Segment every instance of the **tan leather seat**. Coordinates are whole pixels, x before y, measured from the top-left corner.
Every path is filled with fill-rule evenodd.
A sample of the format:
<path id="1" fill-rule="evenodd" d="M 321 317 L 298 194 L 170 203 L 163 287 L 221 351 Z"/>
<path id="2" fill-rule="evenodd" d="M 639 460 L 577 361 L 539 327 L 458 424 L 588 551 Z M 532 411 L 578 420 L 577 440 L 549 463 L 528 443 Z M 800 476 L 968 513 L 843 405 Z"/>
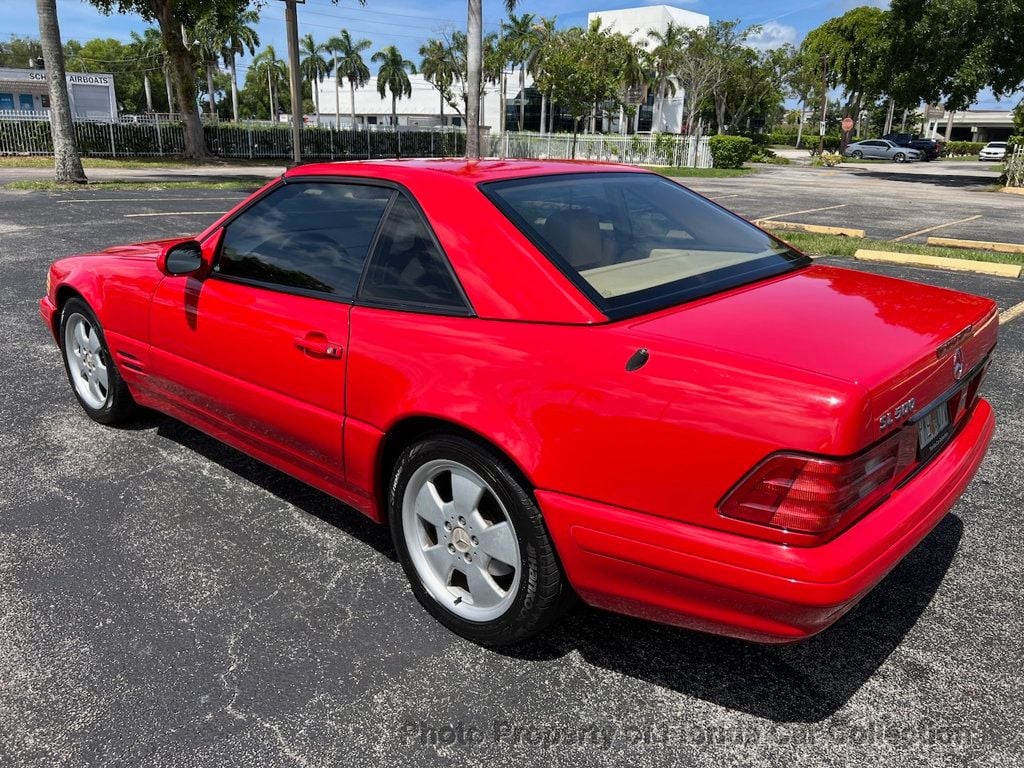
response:
<path id="1" fill-rule="evenodd" d="M 601 231 L 598 217 L 590 211 L 581 209 L 557 211 L 546 218 L 541 233 L 545 240 L 575 269 L 580 270 L 604 265 L 610 263 Z"/>

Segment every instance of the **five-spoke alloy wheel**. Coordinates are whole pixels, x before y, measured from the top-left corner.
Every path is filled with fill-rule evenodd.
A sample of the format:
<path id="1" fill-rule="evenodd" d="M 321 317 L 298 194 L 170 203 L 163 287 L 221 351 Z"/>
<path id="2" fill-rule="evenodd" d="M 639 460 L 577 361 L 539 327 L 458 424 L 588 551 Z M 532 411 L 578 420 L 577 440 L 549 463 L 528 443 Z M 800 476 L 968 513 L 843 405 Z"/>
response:
<path id="1" fill-rule="evenodd" d="M 61 317 L 59 339 L 68 379 L 79 402 L 89 416 L 100 423 L 109 424 L 121 421 L 131 415 L 135 405 L 111 358 L 101 327 L 94 314 L 82 300 L 73 298 L 64 305 Z"/>
<path id="2" fill-rule="evenodd" d="M 484 645 L 502 645 L 519 642 L 542 630 L 562 613 L 572 597 L 534 499 L 509 463 L 488 448 L 460 437 L 439 434 L 409 447 L 400 456 L 393 475 L 389 510 L 395 545 L 417 598 L 441 623 L 461 635 Z"/>

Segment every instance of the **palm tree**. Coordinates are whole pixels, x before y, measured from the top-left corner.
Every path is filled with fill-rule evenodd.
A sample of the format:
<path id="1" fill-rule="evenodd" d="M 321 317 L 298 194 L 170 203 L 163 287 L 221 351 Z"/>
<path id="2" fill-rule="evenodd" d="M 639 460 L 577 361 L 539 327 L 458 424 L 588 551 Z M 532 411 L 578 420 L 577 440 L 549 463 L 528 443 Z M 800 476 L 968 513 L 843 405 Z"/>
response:
<path id="1" fill-rule="evenodd" d="M 649 81 L 649 64 L 647 52 L 641 44 L 634 44 L 628 49 L 622 72 L 622 85 L 627 97 L 630 90 L 641 89 L 642 96 L 646 97 L 646 85 Z M 620 134 L 624 135 L 628 134 L 628 128 L 626 120 L 627 115 L 624 107 L 620 106 Z M 635 105 L 635 115 L 639 117 L 640 105 L 639 103 Z M 625 104 L 628 99 L 624 97 L 620 103 Z"/>
<path id="2" fill-rule="evenodd" d="M 318 84 L 324 80 L 331 72 L 331 67 L 321 54 L 328 52 L 325 44 L 316 43 L 312 35 L 307 33 L 300 40 L 300 53 L 302 57 L 300 65 L 300 72 L 310 83 L 316 114 L 316 124 L 320 126 L 320 114 L 318 88 Z"/>
<path id="3" fill-rule="evenodd" d="M 373 54 L 371 61 L 380 65 L 377 77 L 377 91 L 383 99 L 390 90 L 392 107 L 392 125 L 397 127 L 397 99 L 411 96 L 411 85 L 408 74 L 416 74 L 417 70 L 414 63 L 403 58 L 401 53 L 393 44 Z"/>
<path id="4" fill-rule="evenodd" d="M 424 77 L 436 87 L 440 95 L 440 110 L 441 124 L 444 125 L 444 106 L 446 99 L 450 98 L 452 84 L 459 73 L 453 52 L 443 41 L 432 39 L 418 49 L 422 59 L 420 70 Z"/>
<path id="5" fill-rule="evenodd" d="M 652 132 L 660 131 L 663 114 L 663 100 L 668 95 L 675 95 L 676 87 L 673 77 L 677 70 L 685 51 L 687 42 L 686 29 L 670 21 L 663 32 L 648 30 L 648 37 L 656 43 L 651 53 L 654 79 L 657 89 L 654 120 L 652 122 Z"/>
<path id="6" fill-rule="evenodd" d="M 229 20 L 226 26 L 222 30 L 222 40 L 221 57 L 230 72 L 233 118 L 235 122 L 239 122 L 239 97 L 237 83 L 236 57 L 247 54 L 253 56 L 259 44 L 258 34 L 253 27 L 259 20 L 259 13 L 253 10 L 246 10 Z"/>
<path id="7" fill-rule="evenodd" d="M 272 44 L 268 46 L 253 57 L 252 67 L 258 74 L 260 78 L 266 77 L 268 88 L 268 95 L 271 121 L 276 121 L 278 113 L 278 94 L 274 84 L 279 82 L 286 76 L 287 70 L 285 62 L 278 58 Z"/>
<path id="8" fill-rule="evenodd" d="M 336 94 L 336 106 L 338 101 L 337 86 L 343 78 L 348 80 L 350 91 L 350 103 L 352 128 L 356 128 L 355 95 L 355 89 L 366 84 L 370 77 L 370 72 L 362 57 L 362 53 L 370 48 L 372 44 L 370 40 L 362 39 L 357 41 L 353 40 L 348 30 L 342 28 L 339 35 L 330 39 L 327 43 L 328 48 L 334 53 L 334 63 Z M 336 120 L 341 121 L 336 107 Z"/>
<path id="9" fill-rule="evenodd" d="M 47 68 L 47 77 L 50 102 L 50 123 L 55 159 L 55 181 L 63 183 L 86 183 L 87 181 L 78 151 L 67 90 L 63 50 L 61 43 L 55 0 L 36 0 L 37 11 L 42 51 Z"/>
<path id="10" fill-rule="evenodd" d="M 143 83 L 146 102 L 148 112 L 154 112 L 152 93 L 152 86 L 149 72 L 157 56 L 163 53 L 162 39 L 159 30 L 151 27 L 144 30 L 142 36 L 134 31 L 130 33 L 134 55 L 139 59 L 142 64 Z"/>
<path id="11" fill-rule="evenodd" d="M 510 13 L 507 21 L 502 22 L 501 27 L 507 52 L 514 66 L 519 68 L 520 103 L 517 129 L 522 132 L 525 118 L 525 75 L 528 61 L 534 56 L 537 46 L 537 39 L 534 22 L 534 14 L 525 13 L 517 17 Z"/>
<path id="12" fill-rule="evenodd" d="M 533 32 L 534 43 L 532 51 L 527 61 L 527 68 L 536 81 L 538 73 L 544 71 L 544 60 L 549 51 L 555 35 L 556 18 L 542 18 L 534 25 Z M 541 95 L 540 133 L 546 133 L 545 123 L 548 103 L 548 93 L 544 91 Z"/>

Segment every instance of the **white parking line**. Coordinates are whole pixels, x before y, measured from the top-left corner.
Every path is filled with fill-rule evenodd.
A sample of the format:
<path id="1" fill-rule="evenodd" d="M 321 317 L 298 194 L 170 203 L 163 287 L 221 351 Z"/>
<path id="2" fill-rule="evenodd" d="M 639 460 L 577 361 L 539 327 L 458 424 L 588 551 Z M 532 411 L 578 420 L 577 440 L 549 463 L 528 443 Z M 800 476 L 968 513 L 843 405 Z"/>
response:
<path id="1" fill-rule="evenodd" d="M 171 216 L 194 215 L 215 215 L 223 214 L 224 210 L 220 210 L 216 211 L 192 211 L 170 212 L 136 213 L 123 215 L 127 218 L 132 217 L 148 217 Z"/>
<path id="2" fill-rule="evenodd" d="M 58 200 L 57 203 L 64 204 L 95 203 L 120 202 L 126 203 L 149 202 L 167 202 L 182 201 L 195 202 L 197 198 L 168 198 L 99 198 L 77 199 Z M 245 194 L 240 196 L 222 197 L 203 197 L 202 200 L 241 200 L 245 198 Z"/>
<path id="3" fill-rule="evenodd" d="M 1024 301 L 1023 301 L 1003 311 L 999 316 L 999 320 L 1000 324 L 1005 324 L 1024 314 Z"/>
<path id="4" fill-rule="evenodd" d="M 846 207 L 847 204 L 838 204 L 835 205 L 817 208 L 786 212 L 764 217 L 758 217 L 760 221 L 768 221 L 779 218 L 795 215 L 823 211 Z"/>
<path id="5" fill-rule="evenodd" d="M 906 234 L 891 240 L 891 242 L 900 242 L 909 238 L 961 223 L 972 221 L 981 218 L 981 214 L 942 224 L 937 225 Z"/>

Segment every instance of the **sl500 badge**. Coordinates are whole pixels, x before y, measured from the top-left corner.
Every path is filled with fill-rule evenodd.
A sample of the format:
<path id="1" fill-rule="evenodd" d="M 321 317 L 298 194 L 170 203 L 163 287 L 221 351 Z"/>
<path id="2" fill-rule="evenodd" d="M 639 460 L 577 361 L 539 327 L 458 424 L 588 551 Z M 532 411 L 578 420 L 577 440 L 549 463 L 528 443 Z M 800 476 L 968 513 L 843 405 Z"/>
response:
<path id="1" fill-rule="evenodd" d="M 910 398 L 892 409 L 882 414 L 878 420 L 880 430 L 884 431 L 908 417 L 916 408 L 916 398 Z"/>

